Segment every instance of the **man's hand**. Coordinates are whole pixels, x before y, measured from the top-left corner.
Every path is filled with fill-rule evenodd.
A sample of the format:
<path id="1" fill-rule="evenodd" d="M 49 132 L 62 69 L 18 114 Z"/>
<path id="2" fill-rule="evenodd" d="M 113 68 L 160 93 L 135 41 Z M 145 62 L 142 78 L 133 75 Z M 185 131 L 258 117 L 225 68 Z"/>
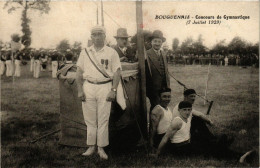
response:
<path id="1" fill-rule="evenodd" d="M 78 92 L 78 97 L 81 101 L 85 102 L 86 100 L 85 94 L 82 92 Z"/>
<path id="2" fill-rule="evenodd" d="M 120 62 L 127 62 L 128 60 L 128 58 L 124 56 L 125 57 L 121 57 L 120 60 Z"/>
<path id="3" fill-rule="evenodd" d="M 108 95 L 106 99 L 106 100 L 110 102 L 115 101 L 116 96 L 116 92 L 111 90 Z"/>

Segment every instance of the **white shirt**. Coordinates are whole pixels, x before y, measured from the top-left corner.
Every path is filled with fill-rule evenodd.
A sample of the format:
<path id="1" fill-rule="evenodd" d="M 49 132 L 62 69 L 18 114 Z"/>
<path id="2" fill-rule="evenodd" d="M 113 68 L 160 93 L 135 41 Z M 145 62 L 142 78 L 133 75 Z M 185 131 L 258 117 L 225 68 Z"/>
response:
<path id="1" fill-rule="evenodd" d="M 157 56 L 161 56 L 161 52 L 162 50 L 161 49 L 157 50 L 156 51 L 153 47 L 153 49 L 157 55 Z"/>
<path id="2" fill-rule="evenodd" d="M 192 113 L 197 110 L 192 109 L 191 113 L 187 121 L 187 123 L 183 121 L 179 116 L 180 115 L 179 112 L 178 108 L 179 104 L 179 102 L 174 108 L 172 113 L 173 117 L 173 118 L 172 122 L 176 122 L 176 119 L 182 120 L 182 126 L 180 130 L 177 131 L 171 139 L 171 142 L 174 143 L 180 143 L 190 139 L 190 130 L 192 117 Z"/>
<path id="3" fill-rule="evenodd" d="M 175 133 L 171 139 L 171 143 L 179 143 L 184 142 L 190 139 L 190 131 L 191 123 L 192 115 L 191 113 L 187 120 L 187 123 L 180 118 L 179 116 L 174 118 L 172 122 L 177 122 L 177 120 L 180 120 L 182 123 L 182 127 Z"/>
<path id="4" fill-rule="evenodd" d="M 124 47 L 122 48 L 118 46 L 120 50 L 121 50 L 124 55 L 126 55 L 126 53 L 127 47 Z"/>
<path id="5" fill-rule="evenodd" d="M 107 46 L 105 46 L 100 50 L 96 52 L 93 45 L 86 49 L 90 56 L 92 53 L 93 57 L 95 57 L 99 64 L 103 66 L 109 76 L 113 77 L 114 72 L 116 72 L 119 67 L 121 70 L 121 65 L 118 53 L 112 48 Z M 84 48 L 81 52 L 77 62 L 77 66 L 81 68 L 83 71 L 83 79 L 94 78 L 92 79 L 102 80 L 106 80 L 106 79 L 96 68 L 91 62 L 89 58 L 86 53 L 85 49 Z M 106 60 L 108 60 L 108 64 L 106 67 L 105 63 L 103 64 L 101 64 L 101 59 Z"/>
<path id="6" fill-rule="evenodd" d="M 157 127 L 157 132 L 158 134 L 162 134 L 166 133 L 166 132 L 170 125 L 172 120 L 172 113 L 169 109 L 168 107 L 167 110 L 159 105 L 156 106 L 160 108 L 161 108 L 163 112 L 163 115 L 160 120 Z"/>

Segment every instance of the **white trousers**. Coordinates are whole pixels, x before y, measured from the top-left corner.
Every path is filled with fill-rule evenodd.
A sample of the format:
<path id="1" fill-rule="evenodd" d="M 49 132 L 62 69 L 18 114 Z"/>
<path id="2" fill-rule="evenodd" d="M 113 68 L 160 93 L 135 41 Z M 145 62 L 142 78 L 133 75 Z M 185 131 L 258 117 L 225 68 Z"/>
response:
<path id="1" fill-rule="evenodd" d="M 104 84 L 92 84 L 85 81 L 83 85 L 83 90 L 85 94 L 86 98 L 86 102 L 82 102 L 82 105 L 84 120 L 87 126 L 87 145 L 96 145 L 100 147 L 104 147 L 108 145 L 109 143 L 109 135 L 108 129 L 109 119 L 111 107 L 111 102 L 106 101 L 107 96 L 110 91 L 112 86 L 111 82 Z"/>
<path id="2" fill-rule="evenodd" d="M 6 76 L 8 77 L 13 75 L 13 64 L 11 60 L 6 60 Z"/>
<path id="3" fill-rule="evenodd" d="M 40 66 L 40 61 L 39 60 L 35 60 L 34 63 L 34 76 L 33 74 L 34 78 L 39 78 L 41 65 Z"/>
<path id="4" fill-rule="evenodd" d="M 5 62 L 0 60 L 0 75 L 3 75 L 5 71 Z"/>
<path id="5" fill-rule="evenodd" d="M 57 70 L 58 62 L 56 61 L 52 61 L 52 78 L 56 78 Z"/>
<path id="6" fill-rule="evenodd" d="M 14 76 L 19 77 L 21 76 L 21 66 L 20 68 L 21 61 L 19 60 L 15 60 L 15 71 Z"/>
<path id="7" fill-rule="evenodd" d="M 34 68 L 34 58 L 31 58 L 30 63 L 30 72 L 33 72 Z"/>

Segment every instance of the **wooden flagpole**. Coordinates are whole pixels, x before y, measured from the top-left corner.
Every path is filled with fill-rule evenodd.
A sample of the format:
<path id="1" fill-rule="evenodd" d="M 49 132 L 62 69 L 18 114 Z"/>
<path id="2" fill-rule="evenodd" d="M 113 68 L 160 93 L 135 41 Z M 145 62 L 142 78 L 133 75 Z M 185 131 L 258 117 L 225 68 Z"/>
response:
<path id="1" fill-rule="evenodd" d="M 98 18 L 99 14 L 98 13 L 98 4 L 97 6 L 97 26 L 99 23 L 99 19 Z"/>
<path id="2" fill-rule="evenodd" d="M 140 84 L 141 90 L 140 89 L 141 93 L 142 111 L 143 113 L 142 117 L 142 120 L 144 120 L 145 125 L 142 126 L 145 127 L 146 127 L 148 122 L 147 120 L 147 116 L 146 97 L 146 84 L 145 65 L 144 50 L 144 46 L 143 27 L 143 20 L 142 5 L 142 1 L 136 1 L 136 13 L 137 31 L 137 49 L 139 66 L 139 70 L 141 79 L 140 81 L 141 85 Z M 145 128 L 143 129 L 147 131 L 144 132 L 144 134 L 147 138 L 149 130 Z"/>
<path id="3" fill-rule="evenodd" d="M 104 26 L 104 18 L 103 5 L 103 1 L 101 0 L 101 16 L 102 26 Z"/>

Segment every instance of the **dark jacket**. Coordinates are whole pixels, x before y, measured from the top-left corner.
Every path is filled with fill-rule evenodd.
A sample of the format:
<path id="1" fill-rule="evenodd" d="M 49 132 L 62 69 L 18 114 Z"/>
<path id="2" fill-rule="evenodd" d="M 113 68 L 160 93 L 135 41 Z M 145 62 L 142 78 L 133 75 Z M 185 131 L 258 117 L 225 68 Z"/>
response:
<path id="1" fill-rule="evenodd" d="M 127 47 L 125 56 L 123 53 L 118 46 L 117 44 L 114 48 L 117 52 L 119 56 L 119 58 L 125 57 L 124 56 L 128 58 L 130 60 L 134 60 L 135 56 L 135 55 L 132 49 L 130 48 L 132 47 Z"/>
<path id="2" fill-rule="evenodd" d="M 151 102 L 151 105 L 154 106 L 158 103 L 159 96 L 159 92 L 162 87 L 163 80 L 166 79 L 166 87 L 170 88 L 170 81 L 168 71 L 168 67 L 167 62 L 166 55 L 162 50 L 161 52 L 163 57 L 165 73 L 165 76 L 163 76 L 163 75 L 160 68 L 160 63 L 159 58 L 153 49 L 152 48 L 148 50 L 147 51 L 146 70 L 146 83 L 147 95 L 149 98 Z M 151 75 L 150 73 L 151 70 Z M 149 63 L 149 67 L 148 65 Z M 150 71 L 149 69 L 150 67 Z"/>

